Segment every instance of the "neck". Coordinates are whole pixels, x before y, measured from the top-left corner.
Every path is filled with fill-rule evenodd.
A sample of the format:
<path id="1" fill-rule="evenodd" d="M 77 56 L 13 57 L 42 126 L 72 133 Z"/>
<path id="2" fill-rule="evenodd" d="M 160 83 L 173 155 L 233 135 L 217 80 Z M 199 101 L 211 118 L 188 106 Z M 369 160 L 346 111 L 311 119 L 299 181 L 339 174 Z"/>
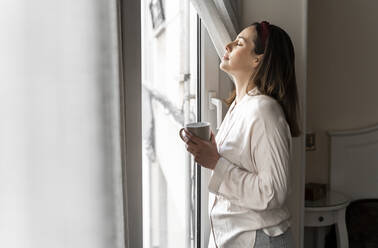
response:
<path id="1" fill-rule="evenodd" d="M 236 105 L 246 94 L 246 92 L 250 79 L 250 75 L 242 77 L 244 76 L 232 77 L 234 78 L 236 94 L 235 100 Z M 251 84 L 251 89 L 255 86 L 252 81 Z"/>

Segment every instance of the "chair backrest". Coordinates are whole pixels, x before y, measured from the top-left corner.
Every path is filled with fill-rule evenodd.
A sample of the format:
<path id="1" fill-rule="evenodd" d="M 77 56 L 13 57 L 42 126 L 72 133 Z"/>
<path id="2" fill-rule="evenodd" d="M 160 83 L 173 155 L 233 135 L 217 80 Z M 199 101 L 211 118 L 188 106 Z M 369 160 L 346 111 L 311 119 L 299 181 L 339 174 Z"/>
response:
<path id="1" fill-rule="evenodd" d="M 378 125 L 376 125 L 371 127 L 354 130 L 340 131 L 327 131 L 330 139 L 330 165 L 329 169 L 330 177 L 330 189 L 337 191 L 342 192 L 352 200 L 363 199 L 374 199 L 378 198 Z"/>
<path id="2" fill-rule="evenodd" d="M 352 200 L 346 210 L 346 223 L 350 248 L 361 248 L 378 247 L 378 149 L 378 125 L 370 127 L 355 130 L 341 131 L 328 131 L 330 142 L 330 167 L 329 171 L 330 175 L 330 189 L 340 192 L 344 194 Z"/>

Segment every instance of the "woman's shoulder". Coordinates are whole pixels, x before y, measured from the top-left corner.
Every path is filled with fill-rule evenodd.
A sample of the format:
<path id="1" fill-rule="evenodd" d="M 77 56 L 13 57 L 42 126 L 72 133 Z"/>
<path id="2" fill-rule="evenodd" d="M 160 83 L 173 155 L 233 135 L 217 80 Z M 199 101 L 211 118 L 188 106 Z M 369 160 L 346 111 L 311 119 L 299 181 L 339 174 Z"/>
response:
<path id="1" fill-rule="evenodd" d="M 283 135 L 289 138 L 291 137 L 289 125 L 287 121 L 282 107 L 277 100 L 272 97 L 265 95 L 259 95 L 252 98 L 249 104 L 253 107 L 254 111 L 253 112 L 253 116 L 251 126 L 255 131 L 260 130 L 259 134 L 266 135 L 265 130 L 276 130 L 273 132 L 269 132 L 270 134 L 275 135 Z"/>
<path id="2" fill-rule="evenodd" d="M 277 120 L 281 118 L 285 118 L 285 116 L 282 107 L 277 100 L 270 96 L 261 94 L 262 95 L 249 96 L 248 102 L 247 107 L 246 105 L 247 110 L 251 111 L 254 116 L 258 118 L 273 120 Z"/>

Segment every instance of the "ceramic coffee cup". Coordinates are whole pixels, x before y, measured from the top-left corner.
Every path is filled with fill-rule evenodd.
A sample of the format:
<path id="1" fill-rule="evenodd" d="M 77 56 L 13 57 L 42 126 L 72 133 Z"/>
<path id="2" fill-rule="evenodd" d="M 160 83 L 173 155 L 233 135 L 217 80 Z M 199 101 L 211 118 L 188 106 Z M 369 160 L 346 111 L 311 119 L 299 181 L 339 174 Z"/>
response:
<path id="1" fill-rule="evenodd" d="M 209 141 L 210 141 L 211 136 L 211 132 L 210 123 L 208 122 L 195 122 L 191 123 L 185 124 L 185 127 L 180 129 L 179 134 L 182 140 L 184 140 L 184 138 L 182 134 L 182 132 L 185 128 L 187 130 L 194 135 L 204 140 Z"/>

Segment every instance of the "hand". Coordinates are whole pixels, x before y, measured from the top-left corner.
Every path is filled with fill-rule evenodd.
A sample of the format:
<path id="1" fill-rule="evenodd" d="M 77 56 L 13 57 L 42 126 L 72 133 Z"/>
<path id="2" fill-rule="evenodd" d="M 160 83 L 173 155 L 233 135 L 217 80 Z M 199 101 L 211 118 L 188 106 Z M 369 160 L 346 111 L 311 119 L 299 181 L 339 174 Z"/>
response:
<path id="1" fill-rule="evenodd" d="M 204 167 L 213 170 L 215 167 L 217 162 L 220 157 L 219 152 L 218 154 L 217 146 L 213 132 L 211 130 L 211 140 L 209 141 L 204 140 L 196 136 L 191 133 L 185 128 L 183 128 L 185 133 L 185 137 L 183 137 L 183 140 L 186 144 L 186 148 L 190 153 L 194 155 L 195 161 Z M 181 128 L 180 134 L 182 130 Z"/>

